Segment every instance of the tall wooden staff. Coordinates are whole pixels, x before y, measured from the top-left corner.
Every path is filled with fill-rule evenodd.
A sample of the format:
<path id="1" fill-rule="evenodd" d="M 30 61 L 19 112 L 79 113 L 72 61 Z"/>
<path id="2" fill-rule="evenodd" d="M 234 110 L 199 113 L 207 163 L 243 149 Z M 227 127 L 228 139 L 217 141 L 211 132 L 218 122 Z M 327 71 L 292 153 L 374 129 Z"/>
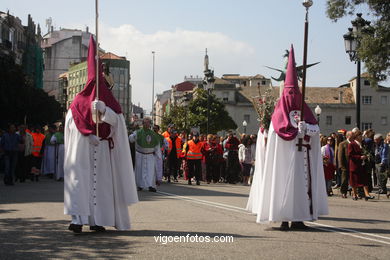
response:
<path id="1" fill-rule="evenodd" d="M 98 38 L 98 16 L 99 18 L 98 9 L 98 0 L 95 0 L 95 9 L 96 13 L 95 17 L 96 35 L 96 57 L 95 55 L 96 63 L 96 74 L 95 78 L 96 86 L 96 100 L 99 100 L 99 52 L 98 47 L 99 49 Z M 96 111 L 96 136 L 99 137 L 99 126 L 98 128 L 99 120 L 99 113 L 100 112 Z"/>
<path id="2" fill-rule="evenodd" d="M 309 7 L 311 7 L 313 3 L 312 0 L 304 0 L 302 4 L 306 9 L 305 21 L 304 32 L 304 44 L 303 65 L 302 86 L 302 92 L 301 109 L 300 121 L 304 121 L 304 106 L 305 98 L 306 78 L 307 57 L 307 51 L 308 31 L 308 11 Z M 302 138 L 299 138 L 298 147 L 298 151 L 302 151 L 302 142 L 303 142 Z"/>

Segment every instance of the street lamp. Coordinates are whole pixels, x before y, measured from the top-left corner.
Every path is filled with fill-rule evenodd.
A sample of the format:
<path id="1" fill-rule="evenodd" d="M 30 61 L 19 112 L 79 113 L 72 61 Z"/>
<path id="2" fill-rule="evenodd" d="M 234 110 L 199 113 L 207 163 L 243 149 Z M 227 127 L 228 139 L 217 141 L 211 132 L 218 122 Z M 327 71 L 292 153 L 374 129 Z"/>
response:
<path id="1" fill-rule="evenodd" d="M 205 77 L 204 80 L 205 87 L 207 91 L 207 120 L 206 131 L 208 135 L 209 133 L 209 127 L 210 107 L 210 94 L 213 88 L 215 80 L 214 75 L 214 71 L 209 69 L 209 58 L 207 53 L 207 49 L 206 47 L 206 52 L 204 60 L 204 73 Z"/>
<path id="2" fill-rule="evenodd" d="M 243 131 L 245 135 L 246 133 L 246 131 L 247 123 L 245 119 L 242 124 L 243 125 L 243 129 L 245 131 Z"/>
<path id="3" fill-rule="evenodd" d="M 322 111 L 322 110 L 319 105 L 317 105 L 314 111 L 315 111 L 315 113 L 317 116 L 317 122 L 319 126 L 320 119 L 320 115 Z"/>
<path id="4" fill-rule="evenodd" d="M 366 21 L 366 20 L 362 18 L 362 14 L 357 12 L 357 16 L 355 20 L 351 21 L 353 28 L 348 28 L 348 32 L 343 35 L 345 48 L 346 53 L 349 55 L 351 61 L 355 62 L 357 65 L 356 89 L 356 126 L 360 129 L 360 120 L 361 88 L 361 62 L 357 52 L 360 44 L 361 32 L 370 32 L 370 21 Z"/>
<path id="5" fill-rule="evenodd" d="M 153 61 L 153 72 L 152 89 L 152 112 L 151 110 L 152 127 L 154 124 L 154 83 L 155 79 L 154 81 L 155 73 L 155 51 L 152 51 Z"/>

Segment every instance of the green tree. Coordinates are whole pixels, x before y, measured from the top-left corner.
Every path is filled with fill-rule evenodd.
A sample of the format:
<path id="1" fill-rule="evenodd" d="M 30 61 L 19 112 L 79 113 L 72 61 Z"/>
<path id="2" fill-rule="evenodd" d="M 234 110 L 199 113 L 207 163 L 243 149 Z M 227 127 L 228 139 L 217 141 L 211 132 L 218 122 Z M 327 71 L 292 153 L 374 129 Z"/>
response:
<path id="1" fill-rule="evenodd" d="M 170 114 L 163 118 L 162 127 L 165 128 L 170 124 L 174 124 L 177 130 L 183 131 L 188 131 L 191 127 L 195 127 L 199 126 L 201 133 L 206 133 L 207 129 L 207 101 L 208 95 L 206 91 L 200 88 L 195 90 L 194 99 L 190 101 L 188 106 L 173 106 L 170 111 Z M 209 125 L 209 132 L 214 134 L 222 130 L 236 129 L 237 125 L 236 124 L 225 109 L 225 105 L 221 101 L 217 99 L 215 95 L 211 93 L 210 98 Z"/>
<path id="2" fill-rule="evenodd" d="M 373 34 L 362 34 L 359 48 L 358 49 L 358 55 L 365 64 L 367 71 L 377 80 L 381 81 L 386 79 L 390 74 L 390 0 L 327 0 L 327 16 L 332 20 L 336 22 L 339 19 L 345 16 L 354 14 L 357 7 L 363 5 L 367 6 L 369 11 L 369 15 L 375 19 L 370 22 L 374 32 Z"/>

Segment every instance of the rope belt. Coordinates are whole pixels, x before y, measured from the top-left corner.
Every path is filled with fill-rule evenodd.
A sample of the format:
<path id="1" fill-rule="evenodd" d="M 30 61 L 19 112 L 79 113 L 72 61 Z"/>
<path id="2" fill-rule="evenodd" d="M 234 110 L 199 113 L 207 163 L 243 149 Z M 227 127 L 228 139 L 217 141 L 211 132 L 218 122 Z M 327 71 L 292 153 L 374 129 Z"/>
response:
<path id="1" fill-rule="evenodd" d="M 150 154 L 155 154 L 155 152 L 153 152 L 145 153 L 137 150 L 136 152 L 147 155 Z"/>
<path id="2" fill-rule="evenodd" d="M 108 142 L 109 148 L 111 151 L 114 147 L 114 142 L 112 138 L 110 137 L 106 138 L 102 138 L 99 140 L 107 140 Z"/>
<path id="3" fill-rule="evenodd" d="M 309 151 L 311 148 L 310 144 L 296 144 L 296 146 L 298 146 L 302 147 L 302 146 L 307 148 L 306 150 L 307 156 L 308 166 L 307 164 L 308 172 L 308 189 L 307 193 L 309 197 L 310 201 L 310 214 L 313 215 L 313 211 L 312 194 L 312 187 L 311 183 L 312 183 L 311 177 L 312 179 L 311 173 L 310 160 L 310 156 Z"/>

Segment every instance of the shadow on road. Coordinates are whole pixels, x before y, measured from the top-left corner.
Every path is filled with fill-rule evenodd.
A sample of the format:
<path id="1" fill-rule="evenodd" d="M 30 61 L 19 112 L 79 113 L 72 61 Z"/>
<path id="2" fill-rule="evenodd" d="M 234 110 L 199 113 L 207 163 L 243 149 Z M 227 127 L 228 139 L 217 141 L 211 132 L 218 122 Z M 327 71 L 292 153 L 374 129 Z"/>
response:
<path id="1" fill-rule="evenodd" d="M 1 259 L 51 259 L 55 258 L 76 259 L 90 259 L 95 257 L 99 257 L 103 259 L 111 259 L 126 258 L 131 255 L 135 246 L 140 243 L 136 241 L 129 241 L 119 236 L 131 236 L 132 232 L 110 232 L 104 233 L 86 232 L 81 235 L 76 235 L 66 229 L 70 222 L 61 220 L 55 221 L 42 220 L 41 218 L 30 218 L 22 219 L 14 218 L 12 219 L 0 219 L 0 245 L 1 243 L 0 253 Z"/>

